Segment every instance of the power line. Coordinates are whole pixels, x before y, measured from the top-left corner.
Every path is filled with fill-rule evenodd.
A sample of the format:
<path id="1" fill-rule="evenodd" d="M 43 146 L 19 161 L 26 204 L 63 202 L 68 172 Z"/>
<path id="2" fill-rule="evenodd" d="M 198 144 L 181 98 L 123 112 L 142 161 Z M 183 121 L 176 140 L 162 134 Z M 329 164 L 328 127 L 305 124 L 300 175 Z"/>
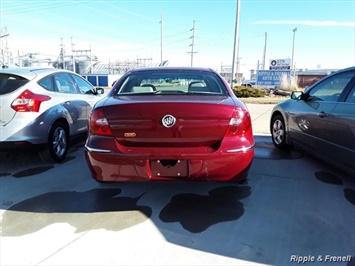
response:
<path id="1" fill-rule="evenodd" d="M 2 1 L 1 15 L 11 15 L 25 13 L 31 13 L 35 11 L 40 11 L 53 9 L 57 9 L 62 7 L 78 5 L 85 3 L 90 3 L 90 1 L 86 0 L 81 0 L 83 1 L 78 0 L 74 2 L 52 1 L 51 2 L 47 1 L 21 1 L 21 3 L 18 3 L 8 2 L 12 4 L 8 4 L 6 1 L 2 0 L 3 2 Z"/>

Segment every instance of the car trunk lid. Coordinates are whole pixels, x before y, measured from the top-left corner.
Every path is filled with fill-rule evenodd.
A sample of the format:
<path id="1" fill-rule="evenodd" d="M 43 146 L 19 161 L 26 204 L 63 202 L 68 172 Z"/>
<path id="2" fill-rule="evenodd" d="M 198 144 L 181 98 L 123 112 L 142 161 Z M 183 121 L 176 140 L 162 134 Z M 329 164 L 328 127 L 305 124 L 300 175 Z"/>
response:
<path id="1" fill-rule="evenodd" d="M 222 96 L 193 96 L 179 97 L 179 101 L 173 96 L 127 96 L 108 99 L 104 108 L 104 112 L 111 129 L 113 135 L 120 145 L 135 147 L 201 147 L 206 146 L 213 147 L 219 144 L 223 138 L 235 110 L 233 98 Z"/>

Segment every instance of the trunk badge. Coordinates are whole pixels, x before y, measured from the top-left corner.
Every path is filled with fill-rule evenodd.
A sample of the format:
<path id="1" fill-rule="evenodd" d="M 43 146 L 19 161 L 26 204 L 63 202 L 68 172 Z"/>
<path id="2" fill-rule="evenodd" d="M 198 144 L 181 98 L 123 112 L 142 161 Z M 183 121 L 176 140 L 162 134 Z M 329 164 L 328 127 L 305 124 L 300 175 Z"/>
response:
<path id="1" fill-rule="evenodd" d="M 134 132 L 130 133 L 124 133 L 124 136 L 128 138 L 131 137 L 136 137 L 136 133 L 132 133 Z"/>
<path id="2" fill-rule="evenodd" d="M 173 127 L 176 121 L 176 118 L 173 116 L 169 114 L 167 115 L 165 115 L 162 119 L 162 123 L 164 127 L 169 128 Z"/>

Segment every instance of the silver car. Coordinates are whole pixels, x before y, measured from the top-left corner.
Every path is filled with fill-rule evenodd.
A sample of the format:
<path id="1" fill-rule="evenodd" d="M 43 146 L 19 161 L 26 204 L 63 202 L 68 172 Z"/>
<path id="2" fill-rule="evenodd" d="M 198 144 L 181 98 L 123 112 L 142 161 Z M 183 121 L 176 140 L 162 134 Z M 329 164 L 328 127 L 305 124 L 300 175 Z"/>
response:
<path id="1" fill-rule="evenodd" d="M 274 145 L 281 149 L 286 149 L 294 144 L 305 150 L 338 167 L 355 175 L 355 67 L 344 69 L 323 78 L 310 87 L 306 88 L 304 92 L 292 92 L 291 98 L 276 105 L 273 109 L 270 124 L 270 129 Z"/>
<path id="2" fill-rule="evenodd" d="M 82 77 L 72 72 L 60 69 L 50 68 L 5 68 L 0 70 L 0 151 L 19 149 L 29 149 L 38 148 L 41 157 L 45 160 L 60 162 L 65 159 L 68 149 L 68 142 L 71 137 L 83 133 L 87 133 L 88 127 L 88 118 L 93 105 L 101 98 L 102 89 L 97 89 Z"/>

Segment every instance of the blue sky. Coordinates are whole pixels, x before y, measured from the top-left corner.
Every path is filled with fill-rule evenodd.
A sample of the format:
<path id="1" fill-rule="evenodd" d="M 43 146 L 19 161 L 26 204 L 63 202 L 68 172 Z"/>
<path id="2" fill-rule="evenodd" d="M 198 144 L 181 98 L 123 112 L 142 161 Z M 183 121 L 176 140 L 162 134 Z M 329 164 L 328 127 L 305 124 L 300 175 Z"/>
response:
<path id="1" fill-rule="evenodd" d="M 190 65 L 191 61 L 192 28 L 195 20 L 194 56 L 193 60 L 194 66 L 206 66 L 218 70 L 223 66 L 231 66 L 233 58 L 234 36 L 237 0 L 212 1 L 206 0 L 172 0 L 140 1 L 100 0 L 96 1 L 78 0 L 0 0 L 0 27 L 7 30 L 10 35 L 6 38 L 2 38 L 2 48 L 6 39 L 9 50 L 13 55 L 30 53 L 37 53 L 55 58 L 59 56 L 61 40 L 63 40 L 67 54 L 71 54 L 71 38 L 73 41 L 75 50 L 90 50 L 102 62 L 144 59 L 152 59 L 152 63 L 159 63 L 162 50 L 163 60 L 169 60 L 169 65 Z M 292 57 L 293 37 L 293 29 L 298 28 L 295 33 L 294 62 L 297 68 L 303 69 L 332 68 L 342 68 L 355 65 L 355 0 L 240 0 L 239 43 L 240 70 L 247 78 L 251 69 L 256 69 L 263 59 L 265 42 L 265 33 L 267 33 L 266 64 L 268 69 L 270 59 L 287 59 Z M 161 39 L 161 26 L 162 25 L 163 38 Z M 163 45 L 161 50 L 161 40 Z"/>

